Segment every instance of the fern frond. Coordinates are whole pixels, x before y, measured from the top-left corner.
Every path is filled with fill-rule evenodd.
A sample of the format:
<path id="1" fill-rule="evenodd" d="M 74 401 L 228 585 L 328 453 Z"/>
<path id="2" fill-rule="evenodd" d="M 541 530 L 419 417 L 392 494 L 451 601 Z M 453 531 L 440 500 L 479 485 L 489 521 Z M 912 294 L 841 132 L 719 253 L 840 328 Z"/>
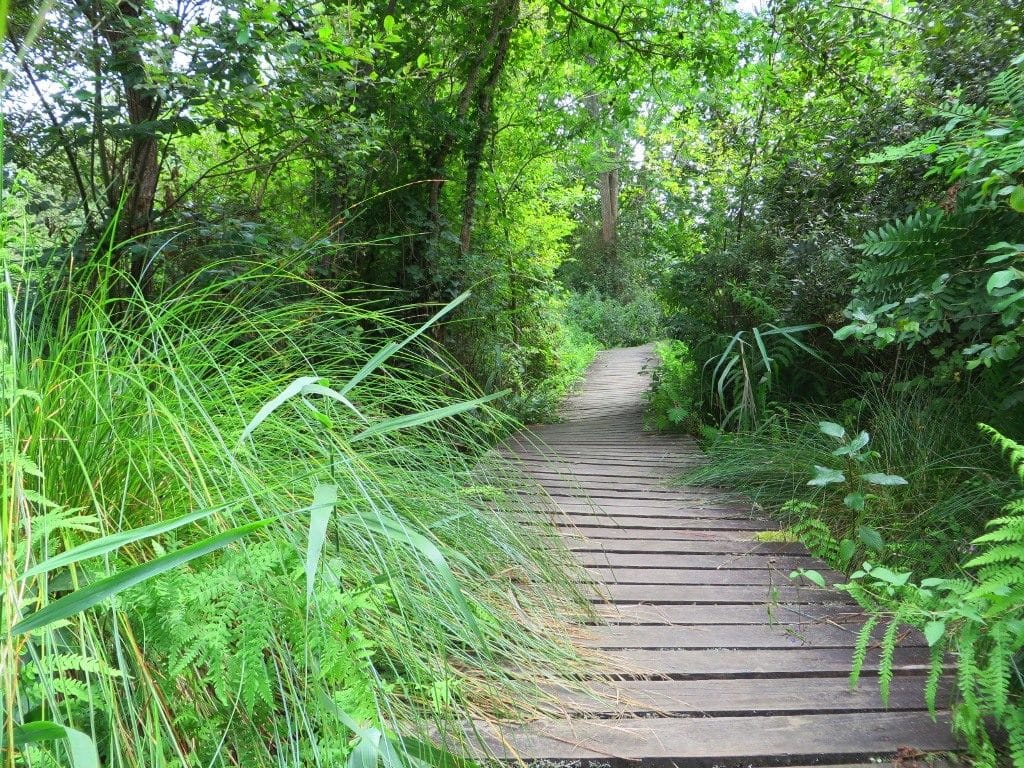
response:
<path id="1" fill-rule="evenodd" d="M 879 686 L 881 698 L 884 705 L 888 706 L 890 695 L 891 684 L 893 677 L 893 667 L 897 636 L 900 628 L 905 621 L 906 603 L 901 603 L 895 614 L 887 627 L 883 637 L 880 650 L 879 673 Z"/>
<path id="2" fill-rule="evenodd" d="M 866 659 L 868 647 L 873 632 L 879 621 L 878 616 L 871 616 L 865 623 L 859 632 L 852 656 L 852 666 L 849 678 L 849 685 L 851 689 L 856 687 L 860 677 Z"/>
<path id="3" fill-rule="evenodd" d="M 1006 106 L 1015 111 L 1024 111 L 1024 67 L 1018 65 L 1009 68 L 997 75 L 990 83 L 988 87 L 989 98 L 997 105 Z"/>
<path id="4" fill-rule="evenodd" d="M 1022 482 L 1024 482 L 1024 446 L 1003 435 L 991 426 L 984 424 L 979 424 L 979 429 L 990 438 L 991 442 L 1006 455 L 1014 472 L 1018 474 Z"/>

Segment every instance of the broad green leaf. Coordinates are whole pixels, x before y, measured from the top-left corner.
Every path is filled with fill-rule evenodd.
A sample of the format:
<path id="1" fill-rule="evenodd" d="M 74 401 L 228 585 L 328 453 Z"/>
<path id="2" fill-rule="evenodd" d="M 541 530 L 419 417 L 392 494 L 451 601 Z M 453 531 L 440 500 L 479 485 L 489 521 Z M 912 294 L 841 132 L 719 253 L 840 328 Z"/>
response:
<path id="1" fill-rule="evenodd" d="M 908 481 L 901 476 L 882 473 L 867 473 L 862 475 L 862 479 L 870 484 L 882 486 L 896 486 L 907 485 Z"/>
<path id="2" fill-rule="evenodd" d="M 860 512 L 864 510 L 866 503 L 866 496 L 860 492 L 853 492 L 844 497 L 843 502 L 848 508 L 856 512 Z"/>
<path id="3" fill-rule="evenodd" d="M 386 419 L 375 423 L 353 436 L 350 442 L 356 442 L 370 437 L 384 434 L 401 429 L 407 429 L 456 415 L 477 408 L 486 403 L 508 394 L 509 390 L 503 391 L 472 400 L 422 412 Z"/>
<path id="4" fill-rule="evenodd" d="M 885 548 L 885 543 L 883 537 L 876 529 L 865 526 L 858 526 L 857 531 L 858 537 L 865 546 L 869 549 L 879 553 L 883 552 Z"/>
<path id="5" fill-rule="evenodd" d="M 844 482 L 846 478 L 843 472 L 831 468 L 815 465 L 815 475 L 813 479 L 809 481 L 806 485 L 822 487 L 832 483 Z"/>
<path id="6" fill-rule="evenodd" d="M 839 548 L 839 554 L 843 569 L 847 566 L 852 559 L 856 551 L 856 545 L 854 541 L 845 537 L 840 543 Z"/>
<path id="7" fill-rule="evenodd" d="M 818 421 L 818 427 L 821 432 L 831 437 L 841 440 L 845 439 L 846 431 L 844 427 L 836 423 L 828 421 Z"/>
<path id="8" fill-rule="evenodd" d="M 420 53 L 416 60 L 417 68 L 422 69 L 426 67 L 429 62 L 429 56 L 425 53 Z"/>
<path id="9" fill-rule="evenodd" d="M 789 574 L 790 579 L 793 579 L 801 577 L 805 578 L 813 584 L 821 588 L 826 588 L 826 581 L 823 575 L 818 571 L 811 569 L 800 569 Z"/>
<path id="10" fill-rule="evenodd" d="M 67 750 L 72 768 L 99 768 L 100 763 L 96 747 L 90 736 L 78 730 L 49 721 L 36 721 L 13 727 L 14 747 L 21 747 L 29 744 L 63 740 L 67 741 Z"/>
<path id="11" fill-rule="evenodd" d="M 859 435 L 847 443 L 833 451 L 833 455 L 838 456 L 851 455 L 855 454 L 865 447 L 870 441 L 869 433 L 863 430 Z"/>
<path id="12" fill-rule="evenodd" d="M 311 599 L 314 590 L 316 574 L 325 542 L 329 522 L 337 504 L 338 494 L 338 485 L 321 484 L 315 488 L 310 513 L 310 521 L 307 542 L 306 562 L 305 567 L 307 600 Z"/>
<path id="13" fill-rule="evenodd" d="M 1017 270 L 1011 268 L 998 271 L 990 276 L 986 284 L 986 289 L 989 294 L 994 291 L 1005 287 L 1014 281 L 1019 275 Z"/>
<path id="14" fill-rule="evenodd" d="M 24 574 L 24 578 L 30 578 L 83 560 L 101 555 L 135 542 L 170 531 L 228 509 L 232 505 L 223 505 L 217 507 L 198 511 L 165 521 L 109 535 L 89 541 L 39 563 Z"/>
<path id="15" fill-rule="evenodd" d="M 1024 213 L 1024 185 L 1018 185 L 1009 196 L 1007 200 L 1008 203 L 1011 208 L 1018 212 Z"/>
<path id="16" fill-rule="evenodd" d="M 24 634 L 79 613 L 133 586 L 204 555 L 214 552 L 272 523 L 274 519 L 270 518 L 241 526 L 203 540 L 192 545 L 91 583 L 49 604 L 15 624 L 11 631 L 13 635 Z"/>
<path id="17" fill-rule="evenodd" d="M 933 646 L 942 638 L 945 633 L 946 626 L 945 622 L 934 620 L 926 623 L 923 632 L 925 638 L 929 646 Z"/>
<path id="18" fill-rule="evenodd" d="M 910 580 L 911 572 L 896 573 L 889 569 L 883 566 L 876 566 L 870 569 L 870 576 L 883 582 L 896 586 L 903 586 Z"/>

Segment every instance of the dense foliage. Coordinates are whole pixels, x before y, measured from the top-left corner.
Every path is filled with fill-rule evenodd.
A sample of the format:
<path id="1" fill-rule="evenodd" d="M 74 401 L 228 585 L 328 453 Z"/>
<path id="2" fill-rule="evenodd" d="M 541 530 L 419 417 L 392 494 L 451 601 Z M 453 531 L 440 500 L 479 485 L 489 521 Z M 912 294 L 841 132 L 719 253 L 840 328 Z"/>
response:
<path id="1" fill-rule="evenodd" d="M 941 2 L 478 0 L 465 1 L 63 0 L 0 4 L 2 155 L 0 174 L 0 433 L 3 437 L 3 758 L 6 765 L 127 766 L 461 764 L 416 739 L 477 716 L 521 715 L 543 699 L 543 678 L 579 661 L 551 629 L 583 609 L 564 565 L 541 531 L 520 525 L 509 479 L 486 450 L 521 419 L 547 419 L 598 348 L 661 341 L 648 426 L 700 435 L 711 459 L 689 481 L 729 485 L 750 495 L 850 578 L 849 589 L 884 627 L 887 650 L 905 622 L 960 659 L 955 723 L 982 765 L 995 764 L 1005 735 L 1014 765 L 1023 766 L 1020 445 L 1024 440 L 1024 67 L 1020 2 Z"/>
<path id="2" fill-rule="evenodd" d="M 954 723 L 980 764 L 1023 763 L 1024 629 L 1020 614 L 1020 482 L 989 443 L 993 437 L 1019 471 L 1019 444 L 1024 436 L 1024 355 L 1021 347 L 1024 265 L 1024 58 L 1017 44 L 997 45 L 1021 30 L 1014 4 L 866 6 L 773 2 L 743 24 L 747 55 L 729 79 L 703 96 L 730 105 L 702 135 L 705 190 L 690 195 L 692 228 L 663 288 L 677 338 L 652 394 L 652 423 L 701 435 L 711 460 L 687 481 L 730 486 L 753 497 L 834 567 L 851 575 L 846 589 L 873 613 L 854 657 L 856 681 L 873 628 L 883 626 L 882 692 L 900 625 L 915 624 L 931 644 L 935 666 L 925 695 L 933 705 L 942 652 L 953 651 L 959 663 Z M 793 576 L 824 583 L 816 572 Z"/>

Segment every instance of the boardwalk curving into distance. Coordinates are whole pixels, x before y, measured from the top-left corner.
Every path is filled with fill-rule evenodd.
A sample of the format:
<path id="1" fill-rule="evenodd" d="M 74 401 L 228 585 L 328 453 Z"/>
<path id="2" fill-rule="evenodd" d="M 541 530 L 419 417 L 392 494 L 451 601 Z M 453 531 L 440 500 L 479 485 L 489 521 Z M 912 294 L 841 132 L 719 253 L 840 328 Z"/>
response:
<path id="1" fill-rule="evenodd" d="M 484 729 L 496 754 L 526 760 L 677 766 L 855 765 L 877 758 L 889 761 L 900 750 L 902 767 L 914 753 L 953 750 L 946 711 L 934 720 L 925 708 L 922 694 L 929 653 L 920 637 L 906 636 L 897 652 L 889 708 L 879 700 L 877 651 L 873 649 L 856 692 L 847 683 L 852 648 L 863 619 L 856 606 L 839 593 L 795 585 L 786 577 L 796 566 L 813 567 L 832 579 L 841 579 L 799 545 L 757 542 L 755 532 L 779 527 L 754 516 L 750 506 L 713 489 L 670 486 L 667 482 L 702 459 L 696 443 L 690 438 L 647 434 L 642 430 L 643 395 L 650 383 L 651 346 L 606 351 L 592 364 L 581 390 L 567 401 L 562 423 L 532 427 L 509 442 L 504 450 L 558 505 L 551 518 L 598 586 L 594 599 L 604 624 L 583 628 L 584 642 L 603 657 L 583 693 L 569 683 L 557 692 L 564 709 L 532 723 Z"/>

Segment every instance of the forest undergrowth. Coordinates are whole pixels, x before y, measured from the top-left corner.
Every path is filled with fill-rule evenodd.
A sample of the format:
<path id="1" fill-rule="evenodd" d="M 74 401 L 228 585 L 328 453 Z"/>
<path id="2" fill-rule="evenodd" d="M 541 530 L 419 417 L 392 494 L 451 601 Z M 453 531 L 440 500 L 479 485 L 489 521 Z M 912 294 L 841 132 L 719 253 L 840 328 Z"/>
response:
<path id="1" fill-rule="evenodd" d="M 35 274 L 7 261 L 3 289 L 3 532 L 5 543 L 3 678 L 6 764 L 97 766 L 336 765 L 347 760 L 410 767 L 439 760 L 427 734 L 447 733 L 451 745 L 464 744 L 464 718 L 519 717 L 541 698 L 539 684 L 579 660 L 555 629 L 587 609 L 568 583 L 565 553 L 546 545 L 545 530 L 516 523 L 502 472 L 488 470 L 485 451 L 512 423 L 469 386 L 441 349 L 381 306 L 332 294 L 293 274 L 259 265 L 231 280 L 188 286 L 152 301 L 124 288 L 103 266 L 37 284 Z"/>
<path id="2" fill-rule="evenodd" d="M 917 134 L 901 145 L 865 148 L 860 158 L 862 195 L 870 195 L 887 178 L 873 169 L 901 167 L 925 190 L 899 219 L 879 208 L 875 222 L 831 259 L 845 294 L 829 299 L 807 281 L 790 256 L 802 249 L 801 234 L 779 220 L 754 223 L 745 239 L 737 239 L 726 218 L 718 235 L 725 249 L 700 253 L 676 267 L 676 340 L 660 344 L 649 421 L 654 428 L 689 431 L 701 438 L 709 461 L 680 479 L 682 483 L 728 487 L 753 500 L 783 526 L 783 538 L 800 540 L 848 579 L 837 587 L 855 597 L 870 614 L 853 654 L 851 685 L 856 685 L 874 629 L 883 629 L 879 675 L 883 700 L 887 699 L 894 651 L 902 626 L 917 627 L 932 650 L 932 667 L 921 694 L 932 711 L 946 652 L 957 661 L 953 724 L 977 765 L 1024 765 L 1024 473 L 1024 336 L 1024 55 L 1019 55 L 991 80 L 975 104 L 950 98 L 923 117 Z M 763 254 L 744 278 L 727 281 L 711 298 L 682 291 L 733 265 L 739 253 L 771 245 L 779 286 L 788 278 L 792 290 L 765 291 Z M 764 168 L 764 210 L 781 209 L 771 168 Z M 800 569 L 790 577 L 826 586 L 820 572 Z M 815 206 L 814 197 L 791 205 Z"/>

